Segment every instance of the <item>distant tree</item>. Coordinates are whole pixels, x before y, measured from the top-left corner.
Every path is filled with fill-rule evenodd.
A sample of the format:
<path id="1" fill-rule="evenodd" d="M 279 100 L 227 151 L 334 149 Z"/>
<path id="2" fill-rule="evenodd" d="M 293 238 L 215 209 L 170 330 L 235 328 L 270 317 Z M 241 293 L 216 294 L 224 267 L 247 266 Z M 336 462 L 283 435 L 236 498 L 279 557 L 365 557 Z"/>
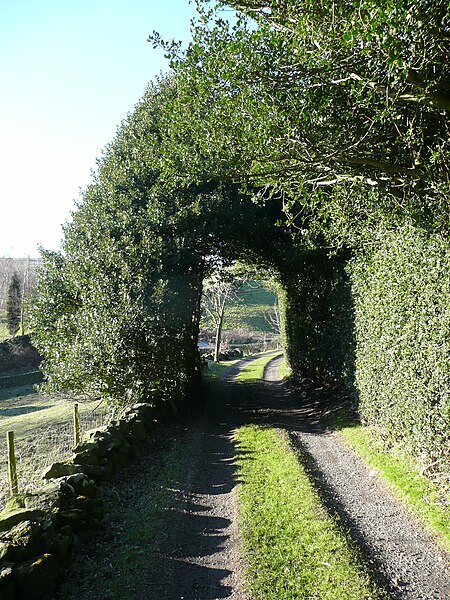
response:
<path id="1" fill-rule="evenodd" d="M 33 259 L 29 257 L 23 258 L 0 257 L 0 310 L 6 310 L 9 286 L 13 272 L 16 271 L 22 283 L 22 294 L 25 306 L 28 300 L 33 297 L 36 291 L 39 269 L 42 265 L 41 259 Z"/>
<path id="2" fill-rule="evenodd" d="M 25 333 L 27 302 L 30 296 L 30 259 L 29 257 L 24 261 L 22 278 L 21 295 L 21 311 L 20 316 L 21 330 L 21 334 L 24 335 Z"/>
<path id="3" fill-rule="evenodd" d="M 264 317 L 270 328 L 276 335 L 281 336 L 282 328 L 282 324 L 281 313 L 278 298 L 276 298 L 274 303 L 272 309 L 264 314 Z"/>
<path id="4" fill-rule="evenodd" d="M 1 257 L 0 260 L 0 310 L 5 310 L 6 308 L 8 294 L 8 290 L 11 273 L 13 269 L 13 259 L 6 257 Z"/>
<path id="5" fill-rule="evenodd" d="M 205 312 L 210 318 L 213 323 L 215 330 L 215 341 L 213 358 L 214 362 L 219 362 L 222 336 L 222 332 L 226 307 L 233 303 L 242 299 L 239 292 L 245 280 L 241 275 L 237 274 L 233 268 L 220 269 L 216 272 L 204 282 L 203 297 L 203 308 Z"/>
<path id="6" fill-rule="evenodd" d="M 22 292 L 20 279 L 18 273 L 14 271 L 8 288 L 7 309 L 7 324 L 8 330 L 11 336 L 15 336 L 19 330 L 22 310 Z"/>

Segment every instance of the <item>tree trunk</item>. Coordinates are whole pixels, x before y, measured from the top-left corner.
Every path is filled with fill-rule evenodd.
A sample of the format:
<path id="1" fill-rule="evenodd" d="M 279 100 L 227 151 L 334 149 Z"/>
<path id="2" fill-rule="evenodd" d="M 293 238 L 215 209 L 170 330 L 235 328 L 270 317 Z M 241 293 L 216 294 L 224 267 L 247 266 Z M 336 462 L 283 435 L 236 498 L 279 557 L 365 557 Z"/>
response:
<path id="1" fill-rule="evenodd" d="M 216 334 L 214 354 L 214 362 L 219 362 L 222 332 L 223 321 L 224 317 L 225 307 L 225 300 L 221 306 L 219 318 L 216 330 Z"/>

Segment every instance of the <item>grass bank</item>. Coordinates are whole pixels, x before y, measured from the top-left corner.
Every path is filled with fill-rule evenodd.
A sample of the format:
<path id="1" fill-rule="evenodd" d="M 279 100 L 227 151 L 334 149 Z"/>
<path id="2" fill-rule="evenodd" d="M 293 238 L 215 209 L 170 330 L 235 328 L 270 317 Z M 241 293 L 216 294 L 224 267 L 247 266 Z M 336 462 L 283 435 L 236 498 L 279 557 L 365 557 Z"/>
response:
<path id="1" fill-rule="evenodd" d="M 239 361 L 237 360 L 222 361 L 217 363 L 213 361 L 207 361 L 207 366 L 204 372 L 205 378 L 209 381 L 214 381 L 228 368 Z"/>
<path id="2" fill-rule="evenodd" d="M 71 567 L 66 584 L 57 595 L 58 600 L 96 600 L 100 599 L 128 600 L 132 598 L 156 598 L 156 595 L 148 595 L 155 577 L 154 569 L 161 568 L 161 555 L 170 516 L 178 501 L 180 486 L 195 448 L 195 436 L 190 436 L 186 428 L 175 427 L 157 432 L 140 459 L 129 465 L 125 471 L 111 483 L 107 491 L 108 513 L 105 531 L 88 545 L 84 556 L 80 554 Z M 170 557 L 165 562 L 165 577 L 170 578 L 171 574 Z"/>
<path id="3" fill-rule="evenodd" d="M 279 372 L 281 377 L 283 380 L 287 379 L 292 376 L 292 371 L 290 367 L 288 365 L 286 357 L 285 356 L 283 360 L 281 363 Z"/>
<path id="4" fill-rule="evenodd" d="M 123 516 L 123 520 L 126 526 L 122 540 L 122 544 L 117 546 L 114 553 L 110 557 L 115 575 L 111 582 L 111 596 L 117 600 L 127 600 L 131 597 L 141 597 L 141 577 L 148 569 L 149 561 L 152 557 L 152 553 L 157 553 L 163 536 L 164 517 L 168 510 L 173 510 L 176 500 L 175 490 L 182 473 L 186 467 L 186 444 L 173 444 L 162 458 L 160 469 L 151 473 L 152 477 L 145 476 L 146 484 L 144 492 L 134 498 L 132 505 L 127 508 Z"/>
<path id="5" fill-rule="evenodd" d="M 285 600 L 313 598 L 318 599 L 349 600 L 376 599 L 384 597 L 371 581 L 369 575 L 361 565 L 357 550 L 350 545 L 337 525 L 326 513 L 303 468 L 290 444 L 286 433 L 276 429 L 253 426 L 243 426 L 235 433 L 237 448 L 237 470 L 240 483 L 239 487 L 240 523 L 243 541 L 246 570 L 246 583 L 252 600 Z"/>

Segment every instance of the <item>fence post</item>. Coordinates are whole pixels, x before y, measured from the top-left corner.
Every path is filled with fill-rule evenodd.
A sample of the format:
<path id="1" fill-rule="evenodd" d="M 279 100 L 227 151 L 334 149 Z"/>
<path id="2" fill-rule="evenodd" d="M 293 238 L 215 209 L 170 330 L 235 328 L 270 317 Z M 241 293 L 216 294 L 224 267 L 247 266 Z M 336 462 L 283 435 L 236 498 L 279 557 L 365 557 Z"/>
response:
<path id="1" fill-rule="evenodd" d="M 80 441 L 80 434 L 79 413 L 79 409 L 78 402 L 75 402 L 73 408 L 74 408 L 73 412 L 74 434 L 74 447 L 78 445 Z"/>
<path id="2" fill-rule="evenodd" d="M 15 453 L 14 442 L 14 431 L 8 431 L 7 434 L 8 463 L 8 474 L 10 487 L 10 491 L 11 495 L 18 493 L 18 484 L 17 469 Z"/>

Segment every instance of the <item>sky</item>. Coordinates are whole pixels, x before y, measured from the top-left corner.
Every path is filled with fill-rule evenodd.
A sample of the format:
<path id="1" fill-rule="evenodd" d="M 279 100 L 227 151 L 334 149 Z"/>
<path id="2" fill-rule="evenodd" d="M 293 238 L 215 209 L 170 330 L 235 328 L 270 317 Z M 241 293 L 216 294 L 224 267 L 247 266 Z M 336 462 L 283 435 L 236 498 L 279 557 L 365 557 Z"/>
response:
<path id="1" fill-rule="evenodd" d="M 167 72 L 168 65 L 162 51 L 154 48 L 146 39 L 155 29 L 166 39 L 189 41 L 190 20 L 195 13 L 195 6 L 187 0 L 0 0 L 0 256 L 23 257 L 38 257 L 38 245 L 51 250 L 59 250 L 62 237 L 62 224 L 68 221 L 83 188 L 90 182 L 91 172 L 105 145 L 113 139 L 119 125 L 141 97 L 148 83 L 161 72 Z"/>

